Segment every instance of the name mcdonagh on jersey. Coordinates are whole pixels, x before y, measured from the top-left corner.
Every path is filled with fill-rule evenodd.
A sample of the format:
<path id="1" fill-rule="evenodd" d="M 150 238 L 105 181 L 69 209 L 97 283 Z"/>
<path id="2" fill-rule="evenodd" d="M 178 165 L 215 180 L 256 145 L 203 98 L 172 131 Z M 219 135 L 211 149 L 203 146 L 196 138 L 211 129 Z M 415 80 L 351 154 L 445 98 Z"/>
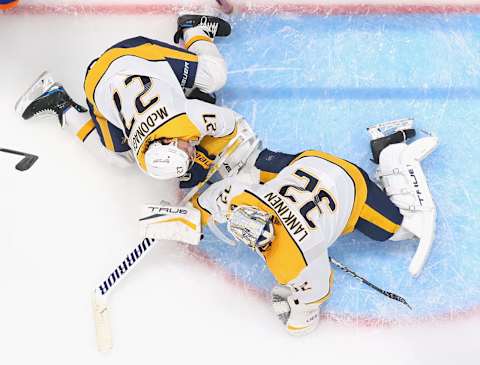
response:
<path id="1" fill-rule="evenodd" d="M 155 129 L 161 126 L 165 120 L 169 115 L 166 107 L 162 106 L 149 115 L 144 121 L 135 124 L 134 129 L 129 137 L 129 143 L 135 154 L 139 148 L 142 144 L 147 136 Z"/>
<path id="2" fill-rule="evenodd" d="M 300 218 L 295 215 L 290 209 L 288 205 L 282 198 L 282 197 L 272 192 L 267 192 L 263 197 L 266 201 L 274 210 L 278 215 L 287 229 L 294 239 L 296 239 L 300 242 L 309 235 L 308 231 L 302 224 Z"/>

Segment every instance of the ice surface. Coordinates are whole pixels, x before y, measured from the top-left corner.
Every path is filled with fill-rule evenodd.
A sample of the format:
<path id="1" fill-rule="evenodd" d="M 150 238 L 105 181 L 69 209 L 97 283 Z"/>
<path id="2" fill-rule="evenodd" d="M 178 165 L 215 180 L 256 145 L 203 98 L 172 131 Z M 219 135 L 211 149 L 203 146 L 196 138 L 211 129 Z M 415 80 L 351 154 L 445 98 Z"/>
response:
<path id="1" fill-rule="evenodd" d="M 408 16 L 317 17 L 245 17 L 235 19 L 233 36 L 220 44 L 230 67 L 229 82 L 222 94 L 222 102 L 244 114 L 252 123 L 268 148 L 294 153 L 304 149 L 321 149 L 339 155 L 361 166 L 373 175 L 374 164 L 369 161 L 370 155 L 366 127 L 379 122 L 404 117 L 415 117 L 417 128 L 432 132 L 440 138 L 440 146 L 423 164 L 438 206 L 438 228 L 433 253 L 421 277 L 416 280 L 410 277 L 406 269 L 416 247 L 416 242 L 375 242 L 358 233 L 344 237 L 332 247 L 331 254 L 378 285 L 401 294 L 414 306 L 413 312 L 372 292 L 342 273 L 336 276 L 334 295 L 324 307 L 326 312 L 339 315 L 356 315 L 387 320 L 414 318 L 421 319 L 441 315 L 450 315 L 477 307 L 480 301 L 479 249 L 475 232 L 479 225 L 479 172 L 474 160 L 480 153 L 476 135 L 477 127 L 480 68 L 479 59 L 480 46 L 476 38 L 480 25 L 480 17 L 451 15 Z M 237 276 L 252 280 L 250 260 L 237 260 L 245 255 L 239 247 L 233 257 L 224 254 L 226 249 L 210 242 L 207 248 L 210 255 L 225 264 L 231 261 Z M 273 281 L 267 273 L 257 273 L 252 284 L 268 289 Z M 240 271 L 238 262 L 242 262 L 244 267 Z M 243 52 L 237 52 L 240 43 Z"/>
<path id="2" fill-rule="evenodd" d="M 0 240 L 3 262 L 0 266 L 0 317 L 1 363 L 18 364 L 41 360 L 53 363 L 142 363 L 208 361 L 215 363 L 318 361 L 378 363 L 387 358 L 389 364 L 449 363 L 448 356 L 456 356 L 459 363 L 474 363 L 480 299 L 477 234 L 479 228 L 479 150 L 478 137 L 480 49 L 478 41 L 480 17 L 476 15 L 344 16 L 235 16 L 233 36 L 218 43 L 230 67 L 228 86 L 219 94 L 221 102 L 246 115 L 269 148 L 289 152 L 312 148 L 323 149 L 353 161 L 371 173 L 375 167 L 369 160 L 367 125 L 401 117 L 415 117 L 418 128 L 433 132 L 440 137 L 440 146 L 423 164 L 438 207 L 437 236 L 431 257 L 421 277 L 412 280 L 406 268 L 415 250 L 415 242 L 376 243 L 357 233 L 341 239 L 332 247 L 331 254 L 381 287 L 404 296 L 415 307 L 412 312 L 368 289 L 341 272 L 336 272 L 334 294 L 323 308 L 326 319 L 314 334 L 298 341 L 285 336 L 270 309 L 265 295 L 274 282 L 261 261 L 246 248 L 221 245 L 208 236 L 196 254 L 172 245 L 159 248 L 123 283 L 112 298 L 115 351 L 109 358 L 96 355 L 88 296 L 99 279 L 137 242 L 135 221 L 142 203 L 154 203 L 175 192 L 133 170 L 118 170 L 92 158 L 66 132 L 59 130 L 54 120 L 22 121 L 12 112 L 16 99 L 44 69 L 49 69 L 79 102 L 83 100 L 82 83 L 86 65 L 107 47 L 121 39 L 140 34 L 169 41 L 176 21 L 172 16 L 34 16 L 24 15 L 0 17 L 1 66 L 0 111 L 0 146 L 40 154 L 40 160 L 26 173 L 14 171 L 15 157 L 0 155 Z M 397 323 L 409 325 L 385 329 L 377 325 Z M 442 319 L 458 319 L 448 324 Z"/>

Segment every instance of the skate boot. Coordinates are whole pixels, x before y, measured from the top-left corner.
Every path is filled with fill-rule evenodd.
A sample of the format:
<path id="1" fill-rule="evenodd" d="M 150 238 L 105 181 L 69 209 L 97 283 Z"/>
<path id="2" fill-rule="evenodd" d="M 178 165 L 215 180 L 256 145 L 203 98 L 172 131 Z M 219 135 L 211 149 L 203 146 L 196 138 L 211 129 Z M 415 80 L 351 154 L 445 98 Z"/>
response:
<path id="1" fill-rule="evenodd" d="M 53 114 L 57 116 L 61 127 L 64 127 L 64 114 L 71 106 L 80 112 L 88 112 L 85 108 L 75 103 L 67 93 L 61 84 L 55 82 L 48 72 L 44 72 L 40 76 L 18 101 L 15 106 L 15 110 L 22 118 L 26 120 L 36 115 L 49 114 Z"/>
<path id="2" fill-rule="evenodd" d="M 399 119 L 375 125 L 367 128 L 367 130 L 372 139 L 370 143 L 373 158 L 371 160 L 378 165 L 381 151 L 391 144 L 403 142 L 410 138 L 414 137 L 416 133 L 413 127 L 414 119 Z"/>
<path id="3" fill-rule="evenodd" d="M 194 88 L 186 95 L 187 99 L 195 99 L 203 101 L 212 104 L 216 104 L 217 98 L 215 93 L 205 93 L 200 90 L 201 89 L 195 88 Z"/>
<path id="4" fill-rule="evenodd" d="M 217 36 L 224 37 L 228 36 L 231 32 L 231 28 L 230 24 L 226 21 L 218 17 L 206 15 L 184 14 L 185 15 L 180 15 L 177 21 L 178 27 L 176 32 L 174 36 L 174 41 L 177 45 L 182 38 L 183 40 L 183 31 L 186 29 L 195 27 L 199 25 L 207 36 L 213 39 Z"/>

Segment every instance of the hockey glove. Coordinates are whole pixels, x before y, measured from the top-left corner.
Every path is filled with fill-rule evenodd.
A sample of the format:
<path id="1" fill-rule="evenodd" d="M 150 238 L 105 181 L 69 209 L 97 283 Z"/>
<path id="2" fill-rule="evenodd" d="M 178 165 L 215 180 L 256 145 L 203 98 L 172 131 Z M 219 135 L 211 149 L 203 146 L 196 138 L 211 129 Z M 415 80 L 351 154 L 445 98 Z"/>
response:
<path id="1" fill-rule="evenodd" d="M 304 335 L 312 332 L 317 326 L 319 322 L 319 304 L 305 304 L 300 302 L 292 296 L 292 291 L 290 287 L 281 285 L 273 287 L 271 294 L 273 308 L 276 315 L 286 328 L 289 334 L 296 336 Z"/>
<path id="2" fill-rule="evenodd" d="M 180 188 L 184 189 L 188 188 L 192 188 L 198 184 L 204 181 L 208 173 L 210 166 L 215 158 L 216 156 L 207 154 L 209 153 L 203 147 L 197 146 L 196 149 L 196 154 L 195 158 L 194 163 L 188 174 L 181 178 L 180 184 Z"/>

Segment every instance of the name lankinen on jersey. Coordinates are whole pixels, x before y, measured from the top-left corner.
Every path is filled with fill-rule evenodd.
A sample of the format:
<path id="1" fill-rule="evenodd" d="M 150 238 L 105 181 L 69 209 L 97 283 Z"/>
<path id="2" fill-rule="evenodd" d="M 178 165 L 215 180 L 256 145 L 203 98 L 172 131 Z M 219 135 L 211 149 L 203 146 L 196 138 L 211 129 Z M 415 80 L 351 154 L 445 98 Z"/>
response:
<path id="1" fill-rule="evenodd" d="M 302 224 L 300 218 L 295 215 L 291 210 L 285 201 L 277 194 L 273 192 L 267 192 L 263 197 L 275 211 L 278 215 L 287 229 L 294 238 L 298 239 L 299 242 L 308 236 L 309 233 Z"/>

